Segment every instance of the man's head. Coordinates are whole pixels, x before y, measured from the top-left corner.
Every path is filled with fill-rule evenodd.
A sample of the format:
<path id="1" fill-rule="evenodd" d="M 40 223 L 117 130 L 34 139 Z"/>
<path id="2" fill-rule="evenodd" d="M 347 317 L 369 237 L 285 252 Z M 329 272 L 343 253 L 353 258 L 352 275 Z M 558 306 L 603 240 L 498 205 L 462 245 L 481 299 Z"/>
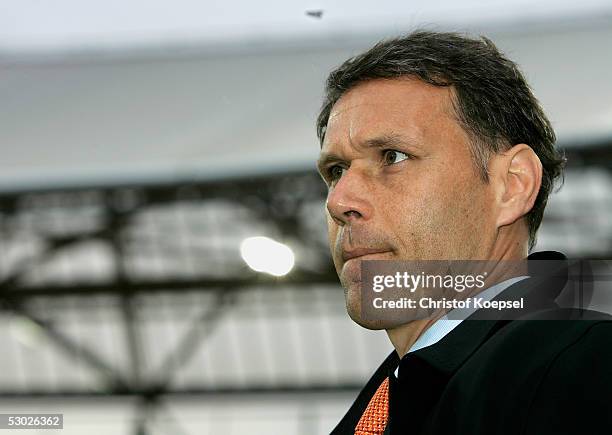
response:
<path id="1" fill-rule="evenodd" d="M 327 202 L 329 241 L 336 269 L 347 294 L 347 307 L 352 318 L 360 323 L 359 311 L 360 260 L 365 259 L 500 259 L 520 256 L 533 246 L 547 200 L 555 180 L 562 172 L 563 159 L 554 149 L 555 136 L 551 126 L 516 65 L 501 55 L 488 39 L 472 39 L 450 33 L 415 32 L 407 36 L 379 43 L 368 51 L 347 61 L 331 73 L 327 81 L 325 100 L 316 126 L 322 147 L 319 168 L 329 187 Z"/>

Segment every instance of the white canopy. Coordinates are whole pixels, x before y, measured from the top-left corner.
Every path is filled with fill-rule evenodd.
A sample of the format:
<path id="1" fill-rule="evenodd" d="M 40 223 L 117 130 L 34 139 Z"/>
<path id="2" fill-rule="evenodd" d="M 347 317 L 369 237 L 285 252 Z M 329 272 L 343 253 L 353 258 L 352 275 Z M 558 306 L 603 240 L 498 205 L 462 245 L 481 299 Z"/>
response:
<path id="1" fill-rule="evenodd" d="M 490 2 L 467 1 L 458 5 L 449 1 L 434 5 L 423 1 L 416 8 L 378 1 L 376 10 L 361 0 L 341 9 L 339 3 L 288 5 L 281 1 L 257 6 L 250 2 L 233 2 L 237 8 L 200 7 L 199 2 L 184 0 L 164 9 L 164 2 L 107 2 L 92 8 L 84 2 L 64 0 L 47 6 L 37 1 L 37 14 L 26 1 L 5 1 L 0 20 L 0 147 L 2 154 L 0 190 L 68 184 L 112 183 L 133 180 L 229 176 L 239 173 L 313 166 L 318 150 L 314 126 L 325 77 L 331 68 L 382 37 L 396 35 L 425 22 L 428 28 L 470 30 L 487 34 L 523 68 L 552 121 L 562 143 L 584 142 L 612 135 L 612 84 L 608 74 L 612 69 L 612 20 L 604 15 L 606 2 L 590 1 L 577 6 L 572 2 L 541 2 L 526 10 L 520 1 L 504 2 L 503 8 Z M 309 16 L 306 11 L 324 10 L 321 18 Z M 580 14 L 580 21 L 569 21 L 570 14 Z M 544 19 L 544 12 L 553 13 L 553 18 Z"/>

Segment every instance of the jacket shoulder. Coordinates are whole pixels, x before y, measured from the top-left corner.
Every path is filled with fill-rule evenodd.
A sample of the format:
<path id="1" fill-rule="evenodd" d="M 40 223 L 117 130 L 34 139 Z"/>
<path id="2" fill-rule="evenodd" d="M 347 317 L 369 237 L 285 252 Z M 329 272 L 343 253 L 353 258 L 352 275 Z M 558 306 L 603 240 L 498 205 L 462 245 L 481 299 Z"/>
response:
<path id="1" fill-rule="evenodd" d="M 455 433 L 492 433 L 505 434 L 524 433 L 527 428 L 533 433 L 547 433 L 546 425 L 553 415 L 572 403 L 579 401 L 586 406 L 589 400 L 583 401 L 584 395 L 590 395 L 605 404 L 602 399 L 612 393 L 612 320 L 519 320 L 510 322 L 500 329 L 477 350 L 470 357 L 451 378 L 439 402 L 433 419 L 439 421 L 433 426 L 448 426 Z M 601 376 L 607 378 L 600 388 L 596 386 L 596 379 Z M 595 360 L 600 361 L 595 372 L 588 369 Z M 566 400 L 558 399 L 559 395 L 574 396 Z M 566 433 L 558 429 L 555 433 Z"/>
<path id="2" fill-rule="evenodd" d="M 591 324 L 574 340 L 566 345 L 549 364 L 545 373 L 538 385 L 531 401 L 525 425 L 525 434 L 558 433 L 612 433 L 612 415 L 610 411 L 609 399 L 612 394 L 612 321 L 602 321 Z"/>

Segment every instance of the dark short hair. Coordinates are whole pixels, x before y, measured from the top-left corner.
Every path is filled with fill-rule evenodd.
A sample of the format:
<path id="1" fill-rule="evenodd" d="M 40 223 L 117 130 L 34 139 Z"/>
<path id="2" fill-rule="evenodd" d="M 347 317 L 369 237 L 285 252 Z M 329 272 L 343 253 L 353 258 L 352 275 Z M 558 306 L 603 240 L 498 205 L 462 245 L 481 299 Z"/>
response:
<path id="1" fill-rule="evenodd" d="M 487 166 L 491 154 L 502 152 L 519 143 L 528 144 L 538 156 L 543 166 L 542 185 L 532 208 L 526 215 L 529 233 L 529 250 L 533 248 L 547 201 L 555 182 L 563 173 L 565 158 L 554 146 L 556 138 L 551 125 L 517 65 L 505 57 L 490 40 L 484 37 L 474 38 L 451 32 L 416 31 L 407 35 L 380 42 L 365 52 L 349 59 L 330 73 L 326 83 L 324 100 L 317 122 L 317 134 L 322 145 L 329 116 L 333 106 L 343 94 L 360 83 L 375 79 L 394 79 L 404 77 L 415 77 L 434 86 L 452 87 L 454 112 L 458 120 L 470 138 L 471 152 L 475 166 L 483 181 L 488 182 L 489 178 Z"/>

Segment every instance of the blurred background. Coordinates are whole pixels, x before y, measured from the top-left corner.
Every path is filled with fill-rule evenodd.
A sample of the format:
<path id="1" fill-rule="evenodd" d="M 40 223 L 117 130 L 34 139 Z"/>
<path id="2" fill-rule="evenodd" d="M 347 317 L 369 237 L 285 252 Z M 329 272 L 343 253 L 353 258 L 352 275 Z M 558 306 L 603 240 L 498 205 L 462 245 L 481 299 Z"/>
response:
<path id="1" fill-rule="evenodd" d="M 323 203 L 326 189 L 313 168 L 319 151 L 314 126 L 327 72 L 380 39 L 421 27 L 488 35 L 523 70 L 554 125 L 569 162 L 564 189 L 551 197 L 536 250 L 555 249 L 575 258 L 606 259 L 612 254 L 612 54 L 612 5 L 609 1 L 521 0 L 362 1 L 167 1 L 0 0 L 0 413 L 19 412 L 64 413 L 64 434 L 118 435 L 171 434 L 325 434 L 333 428 L 374 369 L 392 349 L 384 333 L 362 330 L 345 315 L 343 295 L 327 251 Z"/>

